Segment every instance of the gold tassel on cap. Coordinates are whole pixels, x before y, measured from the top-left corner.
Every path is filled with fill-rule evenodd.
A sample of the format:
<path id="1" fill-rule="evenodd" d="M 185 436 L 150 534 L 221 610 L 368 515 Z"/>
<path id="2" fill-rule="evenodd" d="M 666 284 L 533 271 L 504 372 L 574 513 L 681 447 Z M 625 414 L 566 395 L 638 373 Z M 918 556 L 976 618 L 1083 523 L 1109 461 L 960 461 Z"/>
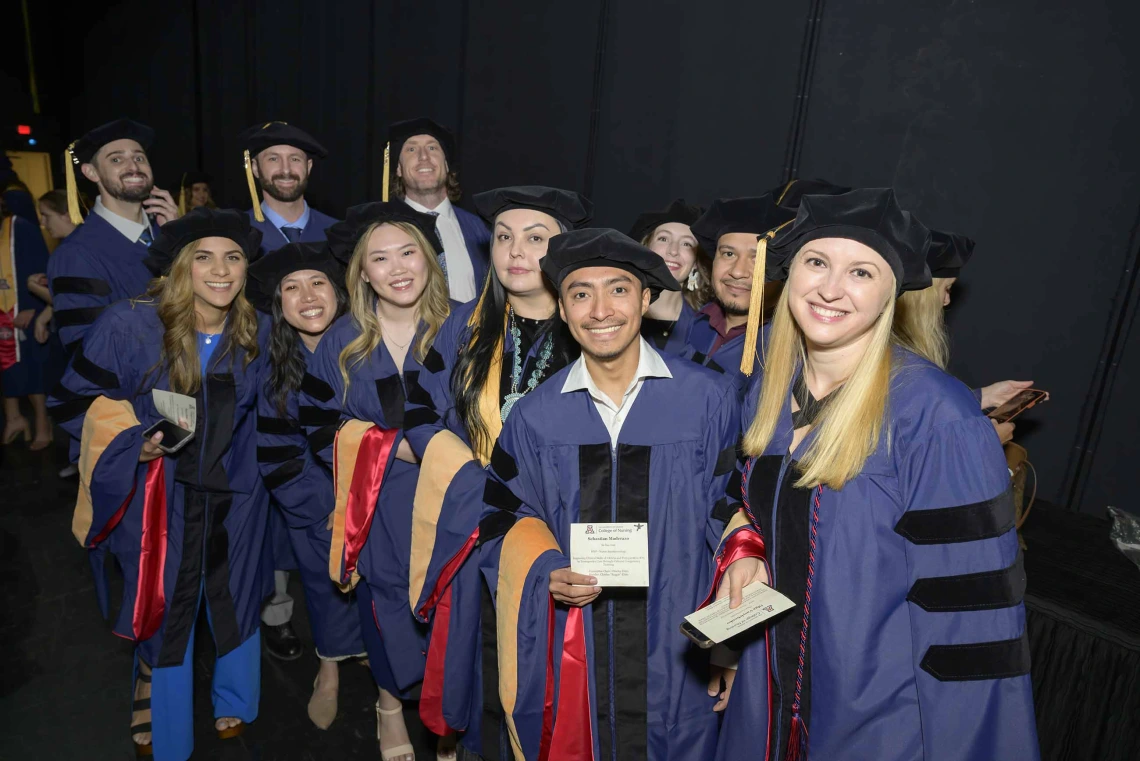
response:
<path id="1" fill-rule="evenodd" d="M 83 223 L 83 217 L 80 211 L 75 171 L 75 167 L 79 162 L 74 153 L 75 142 L 72 142 L 67 148 L 64 154 L 66 190 L 69 217 L 72 224 L 79 225 Z"/>
<path id="2" fill-rule="evenodd" d="M 247 148 L 244 152 L 244 159 L 245 171 L 248 187 L 252 202 L 252 207 L 255 220 L 259 222 L 264 222 L 265 218 L 260 207 L 260 203 L 252 170 L 252 163 L 249 150 Z"/>
<path id="3" fill-rule="evenodd" d="M 766 271 L 766 259 L 768 242 L 775 237 L 776 233 L 792 221 L 791 219 L 760 236 L 757 244 L 749 306 L 744 345 L 740 369 L 745 376 L 751 376 L 754 367 L 760 328 L 763 320 Z"/>
<path id="4" fill-rule="evenodd" d="M 187 173 L 184 173 L 181 180 L 180 191 L 178 201 L 178 207 L 179 215 L 183 216 L 187 213 L 186 204 L 186 179 Z"/>
<path id="5" fill-rule="evenodd" d="M 383 162 L 382 185 L 382 202 L 388 202 L 389 196 L 390 170 L 390 160 L 389 156 L 390 148 L 390 143 L 386 143 Z"/>

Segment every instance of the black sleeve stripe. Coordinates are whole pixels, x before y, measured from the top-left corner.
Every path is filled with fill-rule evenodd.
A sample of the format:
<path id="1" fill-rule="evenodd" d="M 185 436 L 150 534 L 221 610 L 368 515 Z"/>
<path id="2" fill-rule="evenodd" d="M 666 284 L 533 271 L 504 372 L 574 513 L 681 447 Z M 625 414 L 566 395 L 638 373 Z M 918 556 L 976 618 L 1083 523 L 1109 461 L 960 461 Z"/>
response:
<path id="1" fill-rule="evenodd" d="M 514 513 L 498 510 L 483 518 L 479 524 L 479 533 L 476 543 L 477 547 L 505 535 L 514 525 L 518 518 Z"/>
<path id="2" fill-rule="evenodd" d="M 314 454 L 319 453 L 333 444 L 339 426 L 336 424 L 331 424 L 322 427 L 309 434 L 308 441 L 310 449 Z"/>
<path id="3" fill-rule="evenodd" d="M 411 404 L 430 407 L 434 408 L 434 401 L 429 393 L 428 394 L 418 382 L 419 371 L 407 371 L 404 376 L 407 389 L 407 402 Z"/>
<path id="4" fill-rule="evenodd" d="M 1012 528 L 1015 522 L 1015 512 L 1011 488 L 987 501 L 953 507 L 927 510 L 912 510 L 905 513 L 895 526 L 895 531 L 912 543 L 919 545 L 954 543 L 986 539 L 1001 536 Z"/>
<path id="5" fill-rule="evenodd" d="M 65 276 L 60 276 L 53 279 L 51 283 L 51 290 L 54 295 L 65 294 L 90 295 L 104 297 L 111 296 L 111 287 L 105 280 L 96 278 Z"/>
<path id="6" fill-rule="evenodd" d="M 737 448 L 735 444 L 721 451 L 718 455 L 714 471 L 714 476 L 722 476 L 731 472 L 734 470 L 737 462 Z"/>
<path id="7" fill-rule="evenodd" d="M 120 388 L 120 382 L 116 374 L 98 365 L 86 358 L 82 351 L 82 347 L 78 348 L 72 360 L 72 368 L 81 376 L 97 387 L 107 390 L 113 390 Z"/>
<path id="8" fill-rule="evenodd" d="M 404 428 L 405 400 L 403 385 L 399 373 L 375 380 L 375 386 L 386 426 L 390 428 Z"/>
<path id="9" fill-rule="evenodd" d="M 86 307 L 61 310 L 54 312 L 54 318 L 59 329 L 77 326 L 88 325 L 95 321 L 105 308 L 104 306 L 97 306 L 93 307 Z"/>
<path id="10" fill-rule="evenodd" d="M 281 463 L 301 456 L 304 452 L 303 448 L 298 445 L 284 445 L 282 446 L 257 447 L 257 460 L 261 463 Z"/>
<path id="11" fill-rule="evenodd" d="M 490 465 L 497 475 L 504 481 L 510 481 L 514 479 L 518 476 L 519 472 L 516 461 L 511 455 L 501 448 L 500 444 L 496 441 L 490 460 Z"/>
<path id="12" fill-rule="evenodd" d="M 329 425 L 337 425 L 340 420 L 340 412 L 332 409 L 324 409 L 310 405 L 299 405 L 298 410 L 298 420 L 300 425 L 307 428 Z"/>
<path id="13" fill-rule="evenodd" d="M 295 423 L 287 418 L 283 418 L 259 416 L 257 420 L 257 432 L 265 434 L 286 436 L 295 434 L 299 432 L 299 426 Z"/>
<path id="14" fill-rule="evenodd" d="M 722 498 L 713 506 L 712 515 L 713 518 L 727 524 L 741 507 L 740 502 L 731 501 L 726 498 Z"/>
<path id="15" fill-rule="evenodd" d="M 442 372 L 445 368 L 445 364 L 443 358 L 433 345 L 428 351 L 425 356 L 422 366 L 428 371 L 434 374 Z"/>
<path id="16" fill-rule="evenodd" d="M 263 482 L 267 489 L 273 491 L 294 478 L 302 472 L 303 468 L 303 462 L 298 459 L 294 459 L 287 462 L 264 477 Z"/>
<path id="17" fill-rule="evenodd" d="M 992 571 L 952 576 L 921 578 L 915 581 L 908 594 L 907 600 L 930 612 L 956 612 L 1005 608 L 1014 606 L 1022 602 L 1026 586 L 1026 578 L 1020 554 L 1012 565 L 1006 568 Z"/>
<path id="18" fill-rule="evenodd" d="M 716 362 L 710 359 L 704 366 L 719 373 L 724 374 L 725 370 Z"/>
<path id="19" fill-rule="evenodd" d="M 928 648 L 920 663 L 922 669 L 940 681 L 976 681 L 1018 677 L 1030 674 L 1030 652 L 1027 638 L 1024 633 L 1021 637 L 1015 639 L 959 645 L 933 645 Z"/>
<path id="20" fill-rule="evenodd" d="M 512 513 L 516 512 L 523 503 L 509 488 L 492 478 L 488 478 L 485 487 L 483 499 L 486 504 Z"/>
<path id="21" fill-rule="evenodd" d="M 51 414 L 53 419 L 57 424 L 69 421 L 85 413 L 98 396 L 90 396 L 88 397 L 81 397 L 65 401 L 51 408 Z"/>
<path id="22" fill-rule="evenodd" d="M 306 372 L 301 383 L 300 390 L 306 394 L 322 402 L 328 402 L 334 398 L 334 392 L 331 386 L 324 381 Z"/>
<path id="23" fill-rule="evenodd" d="M 706 359 L 705 353 L 698 352 L 694 352 L 691 358 L 691 361 L 703 365 Z"/>
<path id="24" fill-rule="evenodd" d="M 725 491 L 726 495 L 730 501 L 743 502 L 743 496 L 741 479 L 737 478 L 729 478 Z"/>
<path id="25" fill-rule="evenodd" d="M 64 345 L 64 349 L 66 357 L 72 357 L 82 344 L 82 339 L 77 339 Z"/>
<path id="26" fill-rule="evenodd" d="M 434 410 L 424 407 L 416 407 L 406 411 L 403 422 L 405 430 L 410 430 L 425 425 L 436 424 L 440 419 Z"/>

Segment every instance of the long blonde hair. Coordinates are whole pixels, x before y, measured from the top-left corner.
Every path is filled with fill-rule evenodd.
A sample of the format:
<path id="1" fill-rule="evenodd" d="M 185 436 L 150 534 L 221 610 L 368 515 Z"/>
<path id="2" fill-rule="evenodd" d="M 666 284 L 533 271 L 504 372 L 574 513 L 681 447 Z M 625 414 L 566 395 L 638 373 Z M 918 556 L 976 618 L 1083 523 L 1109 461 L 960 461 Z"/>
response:
<path id="1" fill-rule="evenodd" d="M 905 292 L 900 296 L 895 312 L 893 328 L 895 340 L 901 345 L 945 370 L 949 360 L 949 342 L 945 322 L 942 289 L 938 286 L 945 278 L 933 278 L 933 286 L 922 290 Z"/>
<path id="2" fill-rule="evenodd" d="M 349 295 L 350 313 L 360 333 L 341 350 L 338 361 L 346 399 L 350 382 L 349 371 L 358 366 L 376 350 L 382 340 L 381 326 L 376 313 L 377 297 L 371 285 L 362 278 L 370 237 L 382 224 L 390 224 L 408 234 L 424 254 L 429 274 L 426 285 L 417 304 L 417 317 L 427 325 L 413 348 L 416 361 L 422 362 L 450 311 L 449 289 L 434 248 L 414 224 L 400 221 L 375 222 L 368 226 L 357 242 L 346 271 L 346 285 Z"/>
<path id="3" fill-rule="evenodd" d="M 171 391 L 192 396 L 200 389 L 202 372 L 197 347 L 197 320 L 195 311 L 192 275 L 193 252 L 197 247 L 197 240 L 182 248 L 174 260 L 169 275 L 152 280 L 146 295 L 158 302 L 157 313 L 164 327 L 160 360 L 154 369 L 165 368 L 168 374 Z M 226 321 L 218 360 L 229 354 L 232 361 L 238 347 L 244 351 L 243 367 L 248 366 L 259 353 L 257 338 L 258 324 L 255 309 L 246 298 L 243 286 L 232 301 Z"/>
<path id="4" fill-rule="evenodd" d="M 892 370 L 891 331 L 895 301 L 892 297 L 871 329 L 871 338 L 863 355 L 848 379 L 832 394 L 817 423 L 817 433 L 798 463 L 799 477 L 794 486 L 812 488 L 821 485 L 837 490 L 861 472 L 866 459 L 878 448 L 887 406 Z M 744 452 L 750 456 L 761 456 L 772 440 L 796 373 L 806 360 L 804 337 L 790 310 L 789 291 L 785 287 L 775 309 L 765 361 L 763 381 L 756 413 L 745 434 L 743 442 Z"/>

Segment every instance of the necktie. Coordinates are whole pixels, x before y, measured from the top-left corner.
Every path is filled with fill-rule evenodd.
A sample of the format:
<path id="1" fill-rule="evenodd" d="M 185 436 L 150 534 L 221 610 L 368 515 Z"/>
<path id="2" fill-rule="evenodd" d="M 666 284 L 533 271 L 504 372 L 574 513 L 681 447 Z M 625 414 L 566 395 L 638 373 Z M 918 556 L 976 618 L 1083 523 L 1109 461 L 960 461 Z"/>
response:
<path id="1" fill-rule="evenodd" d="M 153 238 L 149 222 L 140 235 L 137 241 L 149 247 L 153 242 Z"/>
<path id="2" fill-rule="evenodd" d="M 445 282 L 448 282 L 447 277 L 446 255 L 444 251 L 440 251 L 437 256 L 438 261 L 444 276 Z M 435 211 L 428 211 L 427 213 L 432 216 L 438 218 L 439 213 Z M 442 234 L 439 234 L 438 227 L 438 221 L 436 223 L 437 232 L 442 243 Z"/>
<path id="3" fill-rule="evenodd" d="M 290 243 L 298 243 L 303 231 L 302 228 L 287 226 L 281 228 L 283 233 Z"/>

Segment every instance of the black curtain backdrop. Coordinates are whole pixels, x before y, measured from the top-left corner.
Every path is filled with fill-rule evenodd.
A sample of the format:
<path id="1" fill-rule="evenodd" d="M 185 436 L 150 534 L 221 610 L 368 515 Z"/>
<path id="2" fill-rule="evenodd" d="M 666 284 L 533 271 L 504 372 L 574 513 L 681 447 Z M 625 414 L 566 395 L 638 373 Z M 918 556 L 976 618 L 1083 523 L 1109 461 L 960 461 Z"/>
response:
<path id="1" fill-rule="evenodd" d="M 214 174 L 221 201 L 248 209 L 238 132 L 257 121 L 279 119 L 298 124 L 327 145 L 332 156 L 315 167 L 308 197 L 315 207 L 340 216 L 348 205 L 379 198 L 386 124 L 423 114 L 458 128 L 461 180 L 468 194 L 506 184 L 543 183 L 584 191 L 597 203 L 596 223 L 626 229 L 636 214 L 682 195 L 692 202 L 767 191 L 792 173 L 851 185 L 896 187 L 903 202 L 931 226 L 963 232 L 979 241 L 976 255 L 956 288 L 950 313 L 954 372 L 975 387 L 1006 378 L 1033 378 L 1054 400 L 1019 421 L 1018 433 L 1040 475 L 1040 498 L 1099 515 L 1111 503 L 1140 513 L 1140 490 L 1133 479 L 1140 353 L 1135 336 L 1137 223 L 1140 206 L 1140 120 L 1133 83 L 1140 80 L 1140 51 L 1128 37 L 1140 21 L 1137 5 L 1128 1 L 1006 0 L 1000 3 L 949 3 L 934 1 L 747 3 L 736 0 L 581 0 L 571 3 L 536 3 L 531 0 L 340 0 L 322 5 L 298 0 L 180 0 L 162 5 L 130 0 L 100 8 L 98 20 L 71 30 L 71 77 L 80 84 L 61 123 L 74 135 L 111 118 L 130 114 L 159 130 L 152 157 L 160 185 L 175 190 L 182 172 L 197 167 Z"/>

